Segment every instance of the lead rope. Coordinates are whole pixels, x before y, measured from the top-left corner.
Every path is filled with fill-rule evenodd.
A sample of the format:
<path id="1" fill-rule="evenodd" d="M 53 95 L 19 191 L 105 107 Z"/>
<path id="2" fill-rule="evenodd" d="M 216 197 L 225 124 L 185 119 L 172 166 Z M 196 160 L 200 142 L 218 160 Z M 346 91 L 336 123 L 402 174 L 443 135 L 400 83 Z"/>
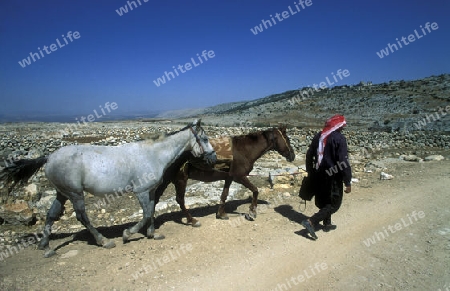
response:
<path id="1" fill-rule="evenodd" d="M 302 199 L 301 199 L 299 207 L 299 211 L 302 212 L 306 210 L 306 205 L 307 201 Z M 291 152 L 290 148 L 289 146 L 281 131 L 277 128 L 276 128 L 285 143 L 285 144 L 287 147 L 289 151 L 290 154 Z M 303 208 L 302 210 L 302 206 L 303 204 Z"/>
<path id="2" fill-rule="evenodd" d="M 300 202 L 299 209 L 300 212 L 302 212 L 306 210 L 306 203 L 307 201 L 302 199 Z M 302 205 L 304 206 L 302 211 Z"/>

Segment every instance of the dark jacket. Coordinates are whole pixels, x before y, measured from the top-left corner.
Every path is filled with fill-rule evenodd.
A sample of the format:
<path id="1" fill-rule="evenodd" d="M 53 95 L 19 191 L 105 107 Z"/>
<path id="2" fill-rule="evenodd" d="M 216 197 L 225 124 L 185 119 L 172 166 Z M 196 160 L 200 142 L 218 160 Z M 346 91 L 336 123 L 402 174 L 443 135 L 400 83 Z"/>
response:
<path id="1" fill-rule="evenodd" d="M 318 171 L 315 167 L 318 159 L 317 152 L 321 132 L 315 135 L 306 154 L 306 169 L 309 174 L 319 171 L 319 172 L 324 173 L 333 178 L 343 181 L 346 186 L 350 186 L 351 184 L 352 173 L 350 164 L 348 160 L 348 152 L 346 139 L 339 131 L 335 131 L 328 135 L 321 164 L 320 165 Z"/>

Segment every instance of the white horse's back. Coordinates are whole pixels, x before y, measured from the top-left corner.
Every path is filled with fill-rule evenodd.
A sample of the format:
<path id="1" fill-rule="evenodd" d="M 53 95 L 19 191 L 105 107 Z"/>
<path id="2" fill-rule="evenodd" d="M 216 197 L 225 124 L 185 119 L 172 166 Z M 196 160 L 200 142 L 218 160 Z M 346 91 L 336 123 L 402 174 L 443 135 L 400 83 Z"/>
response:
<path id="1" fill-rule="evenodd" d="M 152 175 L 149 165 L 142 164 L 142 167 L 135 167 L 145 160 L 146 153 L 138 143 L 119 146 L 113 146 L 72 145 L 61 148 L 50 155 L 46 167 L 46 175 L 56 188 L 63 192 L 67 191 L 80 193 L 84 190 L 96 195 L 101 195 L 117 191 L 121 188 L 143 185 L 143 179 L 134 181 L 132 177 L 147 177 Z"/>

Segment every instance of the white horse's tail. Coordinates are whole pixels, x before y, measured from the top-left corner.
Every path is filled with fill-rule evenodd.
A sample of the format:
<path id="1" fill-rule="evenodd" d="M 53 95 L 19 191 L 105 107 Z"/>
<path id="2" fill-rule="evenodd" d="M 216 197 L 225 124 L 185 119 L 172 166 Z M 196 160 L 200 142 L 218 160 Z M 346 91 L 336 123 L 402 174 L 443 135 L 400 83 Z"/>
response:
<path id="1" fill-rule="evenodd" d="M 43 156 L 35 159 L 24 159 L 16 161 L 11 165 L 3 169 L 0 173 L 0 180 L 5 182 L 5 184 L 8 188 L 8 195 L 12 190 L 18 183 L 22 184 L 24 182 L 29 180 L 47 161 L 48 157 L 47 156 Z"/>

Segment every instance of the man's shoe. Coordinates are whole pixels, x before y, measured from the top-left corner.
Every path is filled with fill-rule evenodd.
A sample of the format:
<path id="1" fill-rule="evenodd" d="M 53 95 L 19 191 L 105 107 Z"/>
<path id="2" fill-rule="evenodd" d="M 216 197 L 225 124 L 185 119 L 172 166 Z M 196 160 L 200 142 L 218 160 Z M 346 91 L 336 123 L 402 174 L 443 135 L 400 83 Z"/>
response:
<path id="1" fill-rule="evenodd" d="M 306 228 L 310 234 L 312 238 L 316 240 L 317 238 L 318 240 L 318 238 L 315 233 L 315 231 L 313 227 L 308 219 L 306 219 L 301 222 L 302 226 Z"/>
<path id="2" fill-rule="evenodd" d="M 330 232 L 328 231 L 334 230 L 338 227 L 337 226 L 332 224 L 328 224 L 324 225 L 322 230 L 325 232 Z"/>

